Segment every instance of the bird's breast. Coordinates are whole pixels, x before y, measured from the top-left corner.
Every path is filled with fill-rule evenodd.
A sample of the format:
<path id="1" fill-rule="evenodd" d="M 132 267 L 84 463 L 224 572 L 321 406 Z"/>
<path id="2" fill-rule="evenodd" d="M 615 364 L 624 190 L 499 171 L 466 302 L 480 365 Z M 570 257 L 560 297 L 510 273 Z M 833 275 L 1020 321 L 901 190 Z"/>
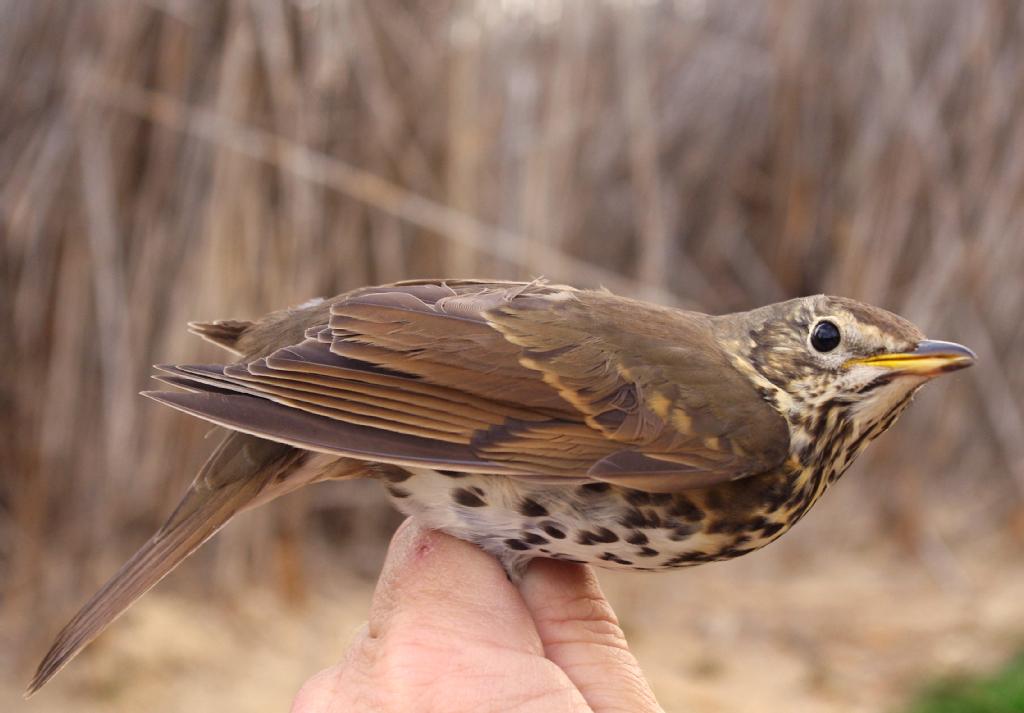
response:
<path id="1" fill-rule="evenodd" d="M 424 525 L 474 543 L 499 558 L 513 575 L 521 572 L 532 558 L 543 557 L 585 563 L 607 568 L 655 571 L 735 558 L 759 548 L 781 536 L 816 498 L 787 471 L 747 478 L 722 485 L 677 493 L 652 493 L 600 483 L 578 484 L 539 483 L 505 476 L 465 474 L 425 469 L 408 469 L 406 477 L 389 481 L 386 487 L 395 505 L 405 514 L 417 516 Z"/>

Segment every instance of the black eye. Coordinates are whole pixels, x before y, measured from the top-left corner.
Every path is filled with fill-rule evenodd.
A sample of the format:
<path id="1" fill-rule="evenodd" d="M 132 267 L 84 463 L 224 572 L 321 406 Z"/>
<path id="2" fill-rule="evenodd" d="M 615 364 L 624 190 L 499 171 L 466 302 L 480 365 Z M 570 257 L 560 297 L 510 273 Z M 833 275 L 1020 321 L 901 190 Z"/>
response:
<path id="1" fill-rule="evenodd" d="M 815 350 L 822 352 L 827 352 L 831 351 L 837 347 L 841 340 L 841 335 L 839 329 L 833 322 L 827 321 L 821 321 L 814 326 L 811 338 L 811 343 Z"/>

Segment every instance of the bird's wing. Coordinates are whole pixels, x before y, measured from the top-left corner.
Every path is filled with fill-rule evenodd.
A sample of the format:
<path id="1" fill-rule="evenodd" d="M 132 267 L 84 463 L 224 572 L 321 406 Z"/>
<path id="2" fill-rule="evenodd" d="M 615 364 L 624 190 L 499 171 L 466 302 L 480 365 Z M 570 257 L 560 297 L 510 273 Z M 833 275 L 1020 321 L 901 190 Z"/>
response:
<path id="1" fill-rule="evenodd" d="M 150 393 L 157 400 L 227 427 L 304 448 L 385 462 L 548 479 L 603 480 L 652 491 L 693 488 L 761 472 L 782 462 L 788 449 L 788 431 L 782 418 L 732 365 L 715 343 L 706 317 L 619 298 L 606 293 L 545 284 L 419 281 L 359 290 L 332 300 L 317 313 L 330 316 L 306 325 L 305 340 L 255 359 L 228 366 L 168 366 L 164 380 L 188 391 Z"/>

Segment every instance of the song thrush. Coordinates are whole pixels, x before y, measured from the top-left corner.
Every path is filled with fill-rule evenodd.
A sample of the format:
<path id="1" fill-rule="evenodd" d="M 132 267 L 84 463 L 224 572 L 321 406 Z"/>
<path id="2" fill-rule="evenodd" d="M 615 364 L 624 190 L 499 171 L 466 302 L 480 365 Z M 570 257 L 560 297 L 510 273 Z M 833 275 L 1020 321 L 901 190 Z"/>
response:
<path id="1" fill-rule="evenodd" d="M 962 345 L 926 340 L 918 328 L 898 315 L 848 299 L 821 295 L 796 299 L 743 313 L 715 316 L 657 306 L 599 291 L 550 284 L 451 280 L 406 282 L 358 290 L 273 314 L 255 322 L 192 323 L 191 330 L 241 357 L 230 365 L 160 366 L 161 380 L 184 390 L 145 395 L 230 430 L 165 524 L 63 628 L 29 686 L 34 692 L 136 599 L 239 512 L 317 480 L 365 477 L 381 480 L 397 507 L 428 525 L 477 544 L 500 559 L 514 578 L 533 557 L 547 557 L 608 567 L 654 571 L 737 557 L 773 541 L 800 519 L 864 448 L 894 422 L 923 382 L 936 375 L 969 366 L 976 356 Z"/>

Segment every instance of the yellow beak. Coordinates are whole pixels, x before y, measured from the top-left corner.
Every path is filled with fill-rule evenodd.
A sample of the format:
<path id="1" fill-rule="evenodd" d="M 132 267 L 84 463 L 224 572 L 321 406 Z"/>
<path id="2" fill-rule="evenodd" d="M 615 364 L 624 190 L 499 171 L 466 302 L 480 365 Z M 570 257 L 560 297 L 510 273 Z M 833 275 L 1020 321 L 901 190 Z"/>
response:
<path id="1" fill-rule="evenodd" d="M 959 344 L 941 341 L 923 340 L 917 344 L 914 350 L 909 352 L 885 353 L 869 357 L 852 359 L 846 362 L 845 367 L 859 364 L 892 369 L 902 374 L 925 376 L 932 376 L 968 367 L 974 364 L 976 357 L 973 351 Z"/>

